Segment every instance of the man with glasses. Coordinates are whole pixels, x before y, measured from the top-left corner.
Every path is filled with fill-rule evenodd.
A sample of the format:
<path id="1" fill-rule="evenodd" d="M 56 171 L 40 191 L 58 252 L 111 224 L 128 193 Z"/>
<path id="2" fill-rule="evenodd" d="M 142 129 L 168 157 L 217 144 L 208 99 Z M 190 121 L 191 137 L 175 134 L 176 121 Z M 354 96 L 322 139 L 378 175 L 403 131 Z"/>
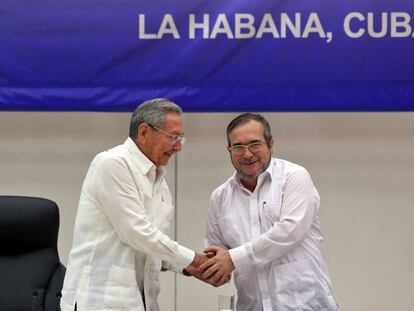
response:
<path id="1" fill-rule="evenodd" d="M 234 269 L 234 279 L 238 294 L 237 311 L 283 311 L 298 310 L 329 311 L 339 309 L 334 299 L 325 259 L 319 216 L 319 196 L 307 171 L 302 167 L 290 162 L 272 157 L 273 140 L 268 122 L 259 114 L 244 113 L 232 120 L 227 128 L 227 137 L 230 159 L 236 171 L 234 175 L 212 193 L 208 215 L 206 234 L 206 253 L 216 254 L 198 268 L 199 278 L 205 279 L 218 286 L 224 283 Z"/>
<path id="2" fill-rule="evenodd" d="M 61 311 L 117 310 L 140 311 L 154 311 L 159 310 L 157 299 L 159 291 L 159 273 L 163 261 L 167 267 L 179 272 L 186 268 L 197 267 L 207 258 L 171 240 L 164 232 L 169 224 L 173 209 L 171 195 L 164 178 L 165 172 L 163 168 L 174 154 L 181 150 L 184 140 L 181 108 L 167 99 L 154 99 L 145 102 L 138 106 L 131 117 L 129 137 L 123 144 L 98 154 L 91 163 L 82 188 L 75 224 L 72 248 L 69 257 L 66 275 L 62 292 Z"/>

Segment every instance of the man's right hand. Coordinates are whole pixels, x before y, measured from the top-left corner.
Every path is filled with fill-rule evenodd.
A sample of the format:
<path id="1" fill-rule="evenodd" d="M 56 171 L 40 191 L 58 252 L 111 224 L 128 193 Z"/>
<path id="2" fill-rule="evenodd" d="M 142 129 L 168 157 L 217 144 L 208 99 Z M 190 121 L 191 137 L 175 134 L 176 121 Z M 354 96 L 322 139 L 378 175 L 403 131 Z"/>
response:
<path id="1" fill-rule="evenodd" d="M 202 264 L 207 261 L 209 257 L 206 255 L 202 255 L 196 252 L 195 255 L 195 256 L 192 262 L 185 270 L 186 271 L 191 274 L 191 275 L 196 276 L 195 274 L 198 274 L 198 270 L 197 268 Z"/>
<path id="2" fill-rule="evenodd" d="M 214 274 L 212 275 L 208 278 L 203 278 L 202 275 L 203 273 L 198 270 L 199 266 L 205 263 L 207 260 L 215 255 L 213 252 L 209 252 L 211 253 L 207 253 L 207 255 L 203 255 L 196 253 L 193 262 L 184 270 L 186 271 L 198 279 L 216 287 L 220 286 L 230 281 L 231 279 L 231 274 L 230 274 L 225 277 L 219 278 L 219 280 L 218 281 Z"/>

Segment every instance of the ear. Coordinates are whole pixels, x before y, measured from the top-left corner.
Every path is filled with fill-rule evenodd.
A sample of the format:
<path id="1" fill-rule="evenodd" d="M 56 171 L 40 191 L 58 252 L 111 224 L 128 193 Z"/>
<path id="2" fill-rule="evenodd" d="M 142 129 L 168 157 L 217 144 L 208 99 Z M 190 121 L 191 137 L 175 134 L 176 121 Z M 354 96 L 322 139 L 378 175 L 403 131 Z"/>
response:
<path id="1" fill-rule="evenodd" d="M 274 142 L 273 138 L 272 138 L 268 141 L 267 145 L 270 150 L 272 150 L 272 149 Z"/>
<path id="2" fill-rule="evenodd" d="M 141 123 L 138 127 L 137 135 L 137 139 L 145 139 L 149 132 L 151 130 L 149 125 L 145 123 Z"/>
<path id="3" fill-rule="evenodd" d="M 226 148 L 229 153 L 229 154 L 231 158 L 231 154 L 230 145 L 231 147 L 230 142 L 228 142 L 227 147 L 228 148 Z"/>

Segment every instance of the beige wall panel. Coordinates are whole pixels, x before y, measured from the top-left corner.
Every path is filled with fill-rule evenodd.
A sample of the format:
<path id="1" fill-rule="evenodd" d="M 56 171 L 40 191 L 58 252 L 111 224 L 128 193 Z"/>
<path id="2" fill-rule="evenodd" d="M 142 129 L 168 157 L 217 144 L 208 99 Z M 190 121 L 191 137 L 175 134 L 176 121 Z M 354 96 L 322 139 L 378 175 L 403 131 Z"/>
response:
<path id="1" fill-rule="evenodd" d="M 343 310 L 362 311 L 370 310 L 383 311 L 412 309 L 411 281 L 414 277 L 414 248 L 411 240 L 414 232 L 414 113 L 265 113 L 271 124 L 276 141 L 274 155 L 303 165 L 308 169 L 321 195 L 321 216 L 328 262 L 336 296 Z M 122 113 L 36 112 L 0 112 L 0 194 L 32 195 L 50 198 L 59 204 L 61 217 L 59 248 L 61 259 L 65 264 L 71 246 L 74 220 L 82 182 L 90 162 L 96 153 L 123 142 L 127 135 L 130 115 Z M 172 160 L 169 166 L 168 182 L 173 193 L 177 190 L 177 238 L 183 244 L 202 252 L 206 212 L 211 191 L 231 175 L 233 171 L 226 149 L 225 127 L 236 114 L 189 114 L 185 115 L 187 142 L 176 163 Z M 210 311 L 216 309 L 218 293 L 230 294 L 236 292 L 232 284 L 216 289 L 195 280 L 167 272 L 162 274 L 162 292 L 160 300 L 163 311 L 173 310 L 176 302 L 178 311 Z M 175 228 L 171 227 L 170 234 L 174 235 Z"/>

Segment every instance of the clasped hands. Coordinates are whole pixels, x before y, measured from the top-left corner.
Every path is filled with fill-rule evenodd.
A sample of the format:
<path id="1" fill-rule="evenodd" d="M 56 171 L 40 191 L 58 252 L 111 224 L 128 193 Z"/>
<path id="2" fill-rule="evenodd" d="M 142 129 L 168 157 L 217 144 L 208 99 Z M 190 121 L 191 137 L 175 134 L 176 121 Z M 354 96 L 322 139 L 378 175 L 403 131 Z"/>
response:
<path id="1" fill-rule="evenodd" d="M 185 270 L 198 279 L 203 281 L 216 287 L 220 286 L 230 281 L 232 271 L 234 270 L 234 266 L 230 256 L 229 251 L 223 248 L 215 246 L 208 246 L 204 251 L 205 254 L 203 255 L 196 253 L 195 257 L 193 261 Z"/>

